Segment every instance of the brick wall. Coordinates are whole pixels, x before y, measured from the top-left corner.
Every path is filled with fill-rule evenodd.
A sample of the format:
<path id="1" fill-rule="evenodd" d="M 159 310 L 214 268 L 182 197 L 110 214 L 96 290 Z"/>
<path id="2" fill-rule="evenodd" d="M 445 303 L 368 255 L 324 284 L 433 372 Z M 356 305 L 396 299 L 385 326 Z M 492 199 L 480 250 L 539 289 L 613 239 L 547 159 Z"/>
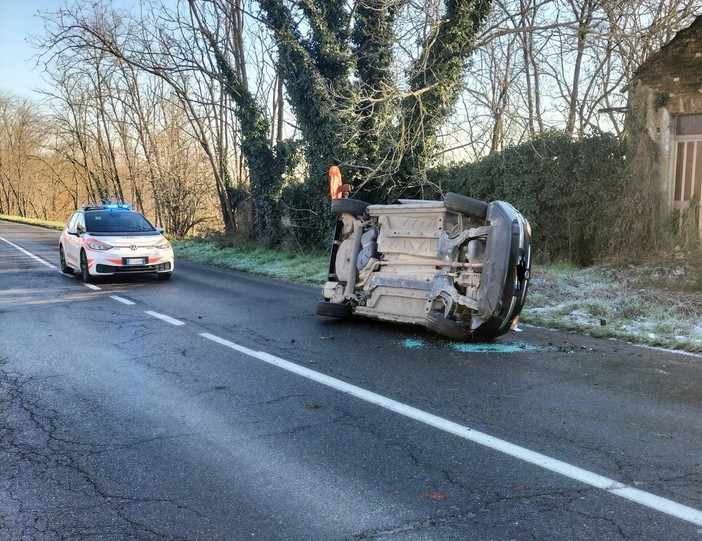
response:
<path id="1" fill-rule="evenodd" d="M 679 32 L 671 42 L 650 58 L 636 71 L 635 78 L 654 91 L 665 92 L 678 95 L 697 94 L 701 96 L 702 82 L 702 15 L 694 21 L 690 27 Z"/>
<path id="2" fill-rule="evenodd" d="M 649 58 L 636 72 L 632 81 L 628 86 L 630 104 L 635 97 L 644 96 L 652 106 L 649 126 L 656 125 L 657 130 L 661 129 L 661 123 L 655 120 L 663 108 L 671 115 L 702 113 L 702 16 L 698 16 L 689 27 L 678 32 L 671 42 Z M 665 103 L 659 103 L 662 97 Z"/>

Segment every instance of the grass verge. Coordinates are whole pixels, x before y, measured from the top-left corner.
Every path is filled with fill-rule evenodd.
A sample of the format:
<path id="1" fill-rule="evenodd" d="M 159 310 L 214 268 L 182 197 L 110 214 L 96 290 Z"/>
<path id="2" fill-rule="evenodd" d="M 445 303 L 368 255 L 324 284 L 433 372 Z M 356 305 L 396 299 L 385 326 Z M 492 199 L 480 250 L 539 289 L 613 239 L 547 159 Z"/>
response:
<path id="1" fill-rule="evenodd" d="M 64 222 L 57 222 L 38 219 L 18 217 L 16 216 L 11 216 L 0 214 L 0 219 L 4 220 L 9 221 L 31 225 L 39 226 L 51 229 L 62 230 L 64 226 Z"/>
<path id="2" fill-rule="evenodd" d="M 307 284 L 322 284 L 327 280 L 328 266 L 328 256 L 321 253 L 299 253 L 268 249 L 252 244 L 236 247 L 226 247 L 214 241 L 204 241 L 186 240 L 173 243 L 176 256 L 192 261 L 259 275 Z"/>
<path id="3" fill-rule="evenodd" d="M 596 337 L 609 337 L 662 348 L 683 350 L 698 353 L 702 352 L 702 292 L 672 288 L 668 282 L 663 286 L 660 281 L 660 267 L 643 272 L 643 267 L 593 267 L 582 269 L 575 268 L 539 266 L 533 270 L 527 302 L 522 314 L 522 321 L 539 326 L 586 333 Z"/>

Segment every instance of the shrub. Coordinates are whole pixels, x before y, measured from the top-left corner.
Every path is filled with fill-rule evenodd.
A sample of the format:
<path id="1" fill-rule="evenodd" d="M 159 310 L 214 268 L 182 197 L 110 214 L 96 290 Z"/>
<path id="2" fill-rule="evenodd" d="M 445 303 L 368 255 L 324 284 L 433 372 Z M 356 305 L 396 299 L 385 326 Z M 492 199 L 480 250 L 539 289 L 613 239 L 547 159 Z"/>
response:
<path id="1" fill-rule="evenodd" d="M 624 145 L 614 135 L 594 133 L 575 141 L 560 132 L 549 132 L 536 139 L 510 148 L 474 163 L 432 170 L 430 180 L 440 185 L 445 192 L 452 191 L 480 199 L 508 201 L 527 217 L 533 229 L 534 249 L 542 261 L 569 261 L 579 265 L 587 265 L 603 254 L 611 244 L 610 229 L 622 191 L 622 180 L 625 166 Z"/>

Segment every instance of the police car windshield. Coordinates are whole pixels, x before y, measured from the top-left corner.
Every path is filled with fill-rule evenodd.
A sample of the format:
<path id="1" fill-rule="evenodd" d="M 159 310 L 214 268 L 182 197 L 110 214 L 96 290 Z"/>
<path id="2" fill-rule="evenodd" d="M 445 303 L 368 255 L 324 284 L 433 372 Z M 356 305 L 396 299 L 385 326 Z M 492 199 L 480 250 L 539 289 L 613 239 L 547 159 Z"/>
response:
<path id="1" fill-rule="evenodd" d="M 148 231 L 154 231 L 154 227 L 140 214 L 136 212 L 120 210 L 98 210 L 85 213 L 86 228 L 88 232 L 97 233 L 132 233 Z"/>

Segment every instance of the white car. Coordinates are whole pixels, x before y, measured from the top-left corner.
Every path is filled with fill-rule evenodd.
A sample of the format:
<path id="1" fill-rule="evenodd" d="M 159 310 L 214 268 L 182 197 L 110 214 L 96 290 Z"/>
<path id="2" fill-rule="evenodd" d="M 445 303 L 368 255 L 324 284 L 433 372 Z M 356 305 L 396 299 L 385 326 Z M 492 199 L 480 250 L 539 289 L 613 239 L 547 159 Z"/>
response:
<path id="1" fill-rule="evenodd" d="M 421 325 L 440 335 L 457 340 L 491 341 L 515 326 L 526 299 L 531 263 L 531 229 L 526 219 L 508 203 L 499 200 L 489 203 L 459 194 L 447 193 L 444 201 L 404 200 L 394 205 L 372 205 L 356 199 L 333 199 L 331 212 L 338 217 L 331 252 L 328 280 L 322 290 L 324 300 L 317 305 L 317 315 L 349 319 L 353 314 L 374 319 Z"/>
<path id="2" fill-rule="evenodd" d="M 156 273 L 159 278 L 170 279 L 174 268 L 174 254 L 170 243 L 163 235 L 163 228 L 156 228 L 141 214 L 124 203 L 111 203 L 107 204 L 86 205 L 73 213 L 63 230 L 59 242 L 59 254 L 61 271 L 69 275 L 78 270 L 84 283 L 91 282 L 94 277 L 118 274 Z"/>

